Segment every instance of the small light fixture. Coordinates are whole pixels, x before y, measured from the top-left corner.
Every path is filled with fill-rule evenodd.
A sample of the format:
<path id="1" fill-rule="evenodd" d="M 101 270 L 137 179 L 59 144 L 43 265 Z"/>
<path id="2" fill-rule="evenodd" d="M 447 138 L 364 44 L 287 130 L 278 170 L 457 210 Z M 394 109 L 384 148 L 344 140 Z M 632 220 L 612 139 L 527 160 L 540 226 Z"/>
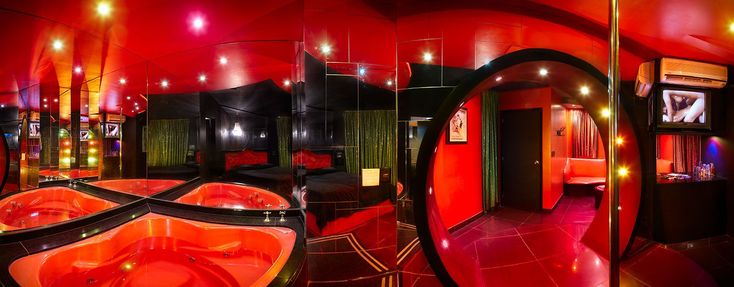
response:
<path id="1" fill-rule="evenodd" d="M 291 81 L 287 79 L 283 81 L 283 85 L 286 87 L 289 87 L 291 85 Z"/>
<path id="2" fill-rule="evenodd" d="M 83 73 L 82 72 L 82 67 L 80 66 L 76 66 L 74 69 L 74 73 L 79 74 Z"/>
<path id="3" fill-rule="evenodd" d="M 109 16 L 110 12 L 111 14 L 112 9 L 109 3 L 105 2 L 99 2 L 97 5 L 97 9 L 96 9 L 98 14 L 103 17 Z"/>
<path id="4" fill-rule="evenodd" d="M 167 79 L 166 81 L 165 79 L 161 81 L 160 84 L 162 88 L 167 88 L 169 87 L 169 83 Z"/>
<path id="5" fill-rule="evenodd" d="M 607 108 L 603 108 L 601 112 L 601 116 L 604 118 L 608 118 L 611 114 L 611 111 Z"/>
<path id="6" fill-rule="evenodd" d="M 127 82 L 125 78 L 121 78 L 120 77 L 119 82 L 121 85 L 125 85 Z"/>
<path id="7" fill-rule="evenodd" d="M 226 57 L 222 56 L 220 57 L 219 58 L 219 63 L 222 65 L 226 65 L 228 63 L 228 59 Z"/>
<path id="8" fill-rule="evenodd" d="M 393 85 L 393 81 L 391 80 L 387 80 L 386 83 L 387 86 L 392 86 Z"/>
<path id="9" fill-rule="evenodd" d="M 127 96 L 126 99 L 129 100 L 132 98 L 129 96 Z"/>
<path id="10" fill-rule="evenodd" d="M 85 104 L 85 108 L 88 108 L 90 106 L 87 104 Z"/>
<path id="11" fill-rule="evenodd" d="M 5 106 L 5 104 L 0 104 L 0 108 L 4 108 Z"/>
<path id="12" fill-rule="evenodd" d="M 48 101 L 47 98 L 43 98 L 43 102 L 47 102 Z"/>
<path id="13" fill-rule="evenodd" d="M 618 170 L 618 175 L 621 177 L 625 177 L 629 174 L 629 170 L 625 167 L 620 167 Z"/>
<path id="14" fill-rule="evenodd" d="M 541 68 L 539 71 L 539 75 L 543 77 L 547 76 L 549 72 L 546 68 Z"/>
<path id="15" fill-rule="evenodd" d="M 204 26 L 204 21 L 202 17 L 196 17 L 192 22 L 192 27 L 197 30 L 201 30 Z"/>
<path id="16" fill-rule="evenodd" d="M 734 23 L 732 23 L 729 25 L 729 29 L 731 33 L 732 31 L 734 34 Z"/>
<path id="17" fill-rule="evenodd" d="M 432 62 L 433 58 L 433 55 L 429 52 L 424 52 L 422 56 L 422 58 L 425 63 L 429 63 Z"/>
<path id="18" fill-rule="evenodd" d="M 201 83 L 205 83 L 207 79 L 207 76 L 203 73 L 198 76 L 198 81 Z"/>
<path id="19" fill-rule="evenodd" d="M 495 79 L 496 82 L 498 82 L 502 81 L 503 77 L 501 76 L 497 76 Z"/>
<path id="20" fill-rule="evenodd" d="M 590 94 L 590 88 L 587 86 L 582 86 L 580 89 L 580 93 L 585 96 Z"/>
<path id="21" fill-rule="evenodd" d="M 327 43 L 322 43 L 324 44 L 321 44 L 320 48 L 319 48 L 322 54 L 324 55 L 328 55 L 330 54 L 332 50 L 331 46 Z"/>
<path id="22" fill-rule="evenodd" d="M 46 104 L 42 105 L 45 107 L 43 108 L 48 108 L 48 105 Z"/>
<path id="23" fill-rule="evenodd" d="M 266 134 L 265 131 L 261 131 L 259 135 L 260 138 L 266 138 Z"/>
<path id="24" fill-rule="evenodd" d="M 64 45 L 64 43 L 59 39 L 57 39 L 52 42 L 52 48 L 57 51 L 59 51 L 63 49 Z"/>
<path id="25" fill-rule="evenodd" d="M 617 137 L 615 141 L 616 144 L 619 145 L 623 145 L 624 143 L 624 138 L 622 137 Z"/>
<path id="26" fill-rule="evenodd" d="M 240 124 L 237 122 L 235 122 L 232 130 L 231 133 L 234 136 L 241 136 L 244 134 L 242 129 L 241 128 Z"/>
<path id="27" fill-rule="evenodd" d="M 366 68 L 362 67 L 360 68 L 359 69 L 359 74 L 360 76 L 364 76 L 366 73 Z"/>
<path id="28" fill-rule="evenodd" d="M 58 98 L 55 98 L 53 101 L 56 103 L 58 103 Z"/>

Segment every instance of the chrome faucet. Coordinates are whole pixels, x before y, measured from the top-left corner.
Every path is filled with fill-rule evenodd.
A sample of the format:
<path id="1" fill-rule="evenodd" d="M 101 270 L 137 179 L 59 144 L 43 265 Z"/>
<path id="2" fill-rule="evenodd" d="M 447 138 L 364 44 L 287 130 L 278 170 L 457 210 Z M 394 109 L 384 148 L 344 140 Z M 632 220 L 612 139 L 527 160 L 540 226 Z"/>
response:
<path id="1" fill-rule="evenodd" d="M 279 206 L 281 210 L 279 212 L 280 217 L 279 222 L 284 222 L 286 221 L 284 217 L 286 213 L 285 209 L 285 205 L 284 204 L 280 204 Z"/>
<path id="2" fill-rule="evenodd" d="M 270 209 L 272 205 L 271 204 L 267 204 L 266 207 L 267 211 L 264 212 L 265 216 L 266 216 L 264 220 L 264 222 L 269 222 L 271 221 L 269 217 L 269 216 L 271 213 L 269 210 Z"/>

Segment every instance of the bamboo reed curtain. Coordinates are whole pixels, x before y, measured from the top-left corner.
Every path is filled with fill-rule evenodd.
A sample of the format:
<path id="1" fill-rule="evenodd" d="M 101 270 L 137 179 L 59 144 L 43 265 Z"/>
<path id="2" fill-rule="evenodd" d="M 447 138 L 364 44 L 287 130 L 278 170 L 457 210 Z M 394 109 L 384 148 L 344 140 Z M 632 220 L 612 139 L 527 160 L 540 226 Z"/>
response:
<path id="1" fill-rule="evenodd" d="M 391 180 L 394 184 L 396 180 L 396 171 L 394 167 L 396 159 L 396 135 L 397 123 L 396 112 L 393 110 L 368 110 L 366 111 L 348 111 L 344 112 L 345 133 L 345 161 L 347 172 L 355 174 L 358 174 L 362 168 L 391 168 Z"/>
<path id="2" fill-rule="evenodd" d="M 290 117 L 279 117 L 276 119 L 277 131 L 277 138 L 278 152 L 279 156 L 278 158 L 279 166 L 288 168 L 291 167 L 291 143 L 292 123 Z"/>
<path id="3" fill-rule="evenodd" d="M 150 120 L 148 126 L 148 137 L 147 162 L 149 166 L 156 167 L 167 167 L 185 164 L 188 146 L 189 119 L 167 119 L 165 120 Z"/>
<path id="4" fill-rule="evenodd" d="M 499 119 L 499 94 L 492 91 L 486 91 L 482 93 L 481 102 L 481 113 L 482 139 L 481 143 L 482 147 L 482 181 L 483 209 L 489 211 L 496 207 L 499 202 L 499 157 L 500 159 L 498 144 L 499 129 L 498 125 Z"/>

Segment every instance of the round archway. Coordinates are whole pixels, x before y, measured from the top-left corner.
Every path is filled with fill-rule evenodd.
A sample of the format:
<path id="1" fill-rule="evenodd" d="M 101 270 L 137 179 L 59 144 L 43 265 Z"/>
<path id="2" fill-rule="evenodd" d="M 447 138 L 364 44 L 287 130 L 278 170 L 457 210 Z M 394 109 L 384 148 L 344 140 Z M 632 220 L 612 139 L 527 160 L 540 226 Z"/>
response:
<path id="1" fill-rule="evenodd" d="M 598 86 L 605 90 L 607 86 L 607 77 L 589 63 L 568 54 L 546 49 L 527 49 L 508 54 L 498 58 L 472 73 L 446 97 L 433 119 L 433 123 L 427 130 L 419 151 L 413 188 L 416 193 L 414 199 L 414 209 L 418 234 L 425 254 L 438 278 L 447 286 L 482 286 L 482 281 L 478 265 L 463 253 L 460 246 L 449 232 L 449 229 L 441 214 L 437 197 L 442 191 L 437 189 L 434 167 L 437 159 L 437 152 L 450 118 L 473 96 L 498 84 L 498 76 L 507 69 L 530 63 L 552 62 L 563 64 L 585 75 Z M 629 174 L 620 180 L 620 251 L 625 252 L 631 241 L 639 207 L 642 185 L 641 158 L 637 137 L 633 123 L 625 110 L 620 108 L 618 131 L 625 144 L 619 146 L 618 162 L 629 170 Z M 608 257 L 609 253 L 608 202 L 608 194 L 604 192 L 601 205 L 583 237 L 582 242 L 601 256 Z M 600 111 L 606 108 L 608 100 L 605 92 L 588 94 L 576 93 L 572 94 L 576 101 L 587 109 L 602 135 L 606 135 L 608 123 Z M 606 137 L 602 136 L 603 144 L 606 150 L 609 143 Z"/>

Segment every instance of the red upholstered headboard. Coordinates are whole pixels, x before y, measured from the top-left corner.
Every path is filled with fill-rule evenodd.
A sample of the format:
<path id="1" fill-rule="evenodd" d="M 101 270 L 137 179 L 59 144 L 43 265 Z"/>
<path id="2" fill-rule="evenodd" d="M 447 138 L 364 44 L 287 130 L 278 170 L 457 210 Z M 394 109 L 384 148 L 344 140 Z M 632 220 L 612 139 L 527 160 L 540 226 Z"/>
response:
<path id="1" fill-rule="evenodd" d="M 265 151 L 254 151 L 249 149 L 245 149 L 245 150 L 237 152 L 225 152 L 225 170 L 228 171 L 239 166 L 244 165 L 263 165 L 268 163 L 268 153 Z"/>
<path id="2" fill-rule="evenodd" d="M 332 158 L 331 154 L 327 154 L 315 153 L 309 150 L 300 150 L 295 152 L 292 158 L 292 162 L 293 166 L 304 165 L 306 169 L 310 170 L 328 168 L 332 167 Z"/>

